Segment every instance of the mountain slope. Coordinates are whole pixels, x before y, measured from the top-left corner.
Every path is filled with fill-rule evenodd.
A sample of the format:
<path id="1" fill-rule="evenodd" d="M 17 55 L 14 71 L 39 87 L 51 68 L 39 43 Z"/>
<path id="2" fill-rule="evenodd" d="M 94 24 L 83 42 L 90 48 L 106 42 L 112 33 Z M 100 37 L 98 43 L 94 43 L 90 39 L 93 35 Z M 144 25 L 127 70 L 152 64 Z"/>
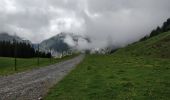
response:
<path id="1" fill-rule="evenodd" d="M 44 41 L 40 43 L 40 48 L 43 49 L 53 49 L 55 51 L 59 52 L 68 51 L 69 50 L 69 46 L 64 42 L 65 35 L 64 34 L 60 34 L 58 35 L 57 35 L 53 37 L 49 38 L 51 39 L 44 40 Z"/>
<path id="2" fill-rule="evenodd" d="M 129 46 L 118 51 L 118 53 L 126 54 L 135 56 L 148 56 L 152 57 L 165 58 L 170 58 L 170 31 L 168 32 L 162 33 L 158 35 L 146 40 L 147 41 L 138 42 L 134 44 L 130 45 Z"/>
<path id="3" fill-rule="evenodd" d="M 15 38 L 14 36 L 7 34 L 9 33 L 0 33 L 0 41 L 13 41 L 15 39 L 19 41 L 23 40 L 21 38 L 16 36 Z"/>
<path id="4" fill-rule="evenodd" d="M 18 36 L 9 35 L 8 33 L 2 32 L 4 33 L 0 33 L 0 41 L 11 41 L 11 43 L 14 39 L 18 41 L 19 42 L 23 42 L 31 44 L 31 41 L 27 40 L 24 40 Z"/>
<path id="5" fill-rule="evenodd" d="M 74 42 L 70 44 L 74 44 L 76 47 L 76 45 L 78 42 L 80 38 L 84 39 L 85 41 L 90 42 L 90 39 L 89 38 L 84 36 L 78 35 L 67 33 L 61 33 L 48 39 L 43 41 L 43 42 L 40 43 L 40 48 L 43 50 L 47 50 L 51 49 L 56 52 L 61 53 L 64 51 L 68 51 L 72 49 L 75 49 L 74 46 L 72 47 L 68 44 L 70 43 L 66 43 L 65 40 L 68 36 L 71 38 L 71 42 Z"/>

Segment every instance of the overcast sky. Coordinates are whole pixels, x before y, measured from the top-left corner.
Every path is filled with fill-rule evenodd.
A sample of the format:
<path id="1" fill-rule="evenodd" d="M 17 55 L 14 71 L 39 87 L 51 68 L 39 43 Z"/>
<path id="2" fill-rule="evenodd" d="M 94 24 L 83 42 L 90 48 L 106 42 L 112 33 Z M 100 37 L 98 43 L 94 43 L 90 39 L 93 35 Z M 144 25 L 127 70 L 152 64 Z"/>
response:
<path id="1" fill-rule="evenodd" d="M 170 17 L 170 0 L 0 0 L 0 32 L 8 32 L 11 34 L 15 33 L 20 36 L 30 40 L 33 42 L 39 42 L 50 37 L 55 35 L 61 32 L 73 32 L 76 34 L 82 34 L 90 36 L 92 39 L 92 45 L 98 47 L 102 47 L 106 45 L 110 42 L 115 45 L 124 45 L 132 42 L 147 34 L 149 34 L 151 30 L 157 26 L 162 24 L 166 19 Z"/>

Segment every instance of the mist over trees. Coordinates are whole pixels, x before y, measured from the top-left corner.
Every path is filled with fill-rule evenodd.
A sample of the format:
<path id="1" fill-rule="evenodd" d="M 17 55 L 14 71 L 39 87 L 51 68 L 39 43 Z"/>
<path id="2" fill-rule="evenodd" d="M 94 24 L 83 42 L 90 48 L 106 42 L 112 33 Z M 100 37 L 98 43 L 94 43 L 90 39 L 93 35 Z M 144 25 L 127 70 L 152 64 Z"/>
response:
<path id="1" fill-rule="evenodd" d="M 167 20 L 167 21 L 163 23 L 162 27 L 159 27 L 159 25 L 156 29 L 152 30 L 152 33 L 151 31 L 150 36 L 146 36 L 141 39 L 140 41 L 146 40 L 147 39 L 158 35 L 164 32 L 170 31 L 170 18 L 168 19 Z"/>
<path id="2" fill-rule="evenodd" d="M 39 57 L 37 56 L 44 58 L 49 58 L 51 57 L 51 53 L 47 53 L 35 50 L 31 45 L 31 44 L 26 43 L 22 42 L 16 42 L 4 41 L 0 41 L 0 57 L 13 57 L 15 56 L 19 58 L 26 58 Z"/>

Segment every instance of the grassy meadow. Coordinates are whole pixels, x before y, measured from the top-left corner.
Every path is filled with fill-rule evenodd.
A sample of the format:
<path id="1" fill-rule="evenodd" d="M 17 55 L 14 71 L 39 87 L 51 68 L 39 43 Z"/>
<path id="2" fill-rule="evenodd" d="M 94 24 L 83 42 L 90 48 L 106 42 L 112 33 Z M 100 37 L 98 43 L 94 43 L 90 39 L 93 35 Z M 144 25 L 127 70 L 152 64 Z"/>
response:
<path id="1" fill-rule="evenodd" d="M 38 59 L 36 58 L 25 58 L 27 59 L 21 58 L 17 58 L 17 70 L 16 72 L 14 67 L 15 63 L 14 58 L 2 57 L 0 57 L 0 75 L 7 75 L 20 72 L 33 69 L 42 67 L 57 63 L 62 61 L 70 59 L 78 55 L 76 54 L 75 54 L 71 56 L 67 56 L 60 59 L 58 58 L 54 59 L 56 58 L 49 59 L 51 58 L 40 58 L 39 61 L 39 67 L 38 64 Z"/>
<path id="2" fill-rule="evenodd" d="M 46 100 L 169 100 L 170 98 L 170 32 L 167 32 L 142 42 L 138 42 L 121 49 L 110 55 L 86 55 L 84 61 L 77 66 L 74 70 L 56 85 L 50 89 L 49 93 L 43 98 Z"/>

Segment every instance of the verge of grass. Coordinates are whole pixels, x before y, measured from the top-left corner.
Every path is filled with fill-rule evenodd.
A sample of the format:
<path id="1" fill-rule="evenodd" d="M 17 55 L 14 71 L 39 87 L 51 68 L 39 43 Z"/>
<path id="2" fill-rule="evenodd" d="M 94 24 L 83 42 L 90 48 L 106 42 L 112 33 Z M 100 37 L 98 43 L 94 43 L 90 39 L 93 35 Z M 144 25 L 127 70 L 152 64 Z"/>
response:
<path id="1" fill-rule="evenodd" d="M 2 76 L 12 74 L 24 71 L 33 69 L 47 66 L 53 64 L 63 61 L 70 59 L 78 55 L 79 54 L 72 54 L 74 55 L 64 57 L 60 59 L 61 58 L 52 58 L 50 62 L 50 58 L 40 58 L 40 62 L 38 67 L 37 58 L 29 58 L 25 59 L 21 58 L 17 58 L 17 71 L 14 71 L 14 58 L 0 57 L 0 75 L 4 75 Z"/>

